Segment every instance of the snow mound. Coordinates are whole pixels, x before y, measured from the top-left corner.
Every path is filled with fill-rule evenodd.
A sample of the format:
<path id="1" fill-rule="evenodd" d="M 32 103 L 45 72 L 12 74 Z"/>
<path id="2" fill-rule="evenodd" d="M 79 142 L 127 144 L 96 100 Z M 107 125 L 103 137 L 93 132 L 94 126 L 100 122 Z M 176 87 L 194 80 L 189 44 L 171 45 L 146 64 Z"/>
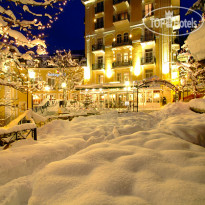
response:
<path id="1" fill-rule="evenodd" d="M 80 204 L 85 205 L 96 204 L 114 204 L 128 205 L 139 204 L 197 204 L 203 204 L 205 198 L 204 194 L 205 188 L 205 169 L 204 164 L 205 154 L 204 149 L 166 134 L 157 135 L 151 132 L 143 133 L 138 132 L 128 137 L 123 137 L 113 140 L 109 143 L 104 143 L 92 145 L 70 157 L 60 161 L 51 163 L 40 172 L 33 185 L 33 191 L 28 203 L 32 205 L 42 204 L 45 200 L 48 204 Z"/>
<path id="2" fill-rule="evenodd" d="M 46 204 L 53 205 L 97 205 L 101 204 L 110 205 L 127 205 L 140 204 L 173 205 L 177 204 L 196 205 L 204 204 L 205 198 L 205 148 L 194 144 L 204 145 L 205 139 L 205 114 L 198 114 L 191 111 L 188 103 L 175 103 L 166 105 L 162 110 L 152 113 L 131 113 L 119 114 L 115 111 L 111 112 L 104 111 L 101 115 L 95 115 L 75 118 L 71 121 L 55 120 L 38 129 L 38 141 L 26 140 L 17 142 L 9 149 L 0 151 L 0 205 L 42 205 Z"/>
<path id="3" fill-rule="evenodd" d="M 201 112 L 205 112 L 205 99 L 194 99 L 190 101 L 189 104 L 190 108 L 196 111 Z"/>

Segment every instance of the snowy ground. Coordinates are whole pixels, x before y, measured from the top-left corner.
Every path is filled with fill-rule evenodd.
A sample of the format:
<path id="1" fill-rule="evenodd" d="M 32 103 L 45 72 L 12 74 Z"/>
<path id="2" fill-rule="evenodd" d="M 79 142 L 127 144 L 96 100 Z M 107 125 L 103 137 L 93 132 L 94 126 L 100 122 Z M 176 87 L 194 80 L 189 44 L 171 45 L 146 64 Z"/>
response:
<path id="1" fill-rule="evenodd" d="M 168 205 L 201 205 L 205 203 L 205 148 L 194 144 L 205 145 L 205 114 L 197 114 L 189 110 L 189 104 L 176 103 L 167 105 L 163 110 L 152 113 L 133 113 L 119 114 L 115 111 L 105 113 L 101 115 L 76 118 L 72 121 L 56 120 L 38 129 L 38 141 L 26 140 L 17 142 L 9 149 L 0 151 L 0 205 L 7 205 L 96 205 L 133 205 L 137 204 Z"/>

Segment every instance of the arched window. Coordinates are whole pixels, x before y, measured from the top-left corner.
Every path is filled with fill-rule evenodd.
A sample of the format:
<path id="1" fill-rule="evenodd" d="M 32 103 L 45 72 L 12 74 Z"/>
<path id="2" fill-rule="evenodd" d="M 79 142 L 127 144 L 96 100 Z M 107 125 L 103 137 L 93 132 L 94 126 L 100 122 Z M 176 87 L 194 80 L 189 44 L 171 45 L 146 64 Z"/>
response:
<path id="1" fill-rule="evenodd" d="M 129 40 L 129 34 L 128 33 L 124 33 L 124 42 L 128 42 Z"/>
<path id="2" fill-rule="evenodd" d="M 117 43 L 121 43 L 122 42 L 122 38 L 121 34 L 118 34 L 117 37 Z"/>

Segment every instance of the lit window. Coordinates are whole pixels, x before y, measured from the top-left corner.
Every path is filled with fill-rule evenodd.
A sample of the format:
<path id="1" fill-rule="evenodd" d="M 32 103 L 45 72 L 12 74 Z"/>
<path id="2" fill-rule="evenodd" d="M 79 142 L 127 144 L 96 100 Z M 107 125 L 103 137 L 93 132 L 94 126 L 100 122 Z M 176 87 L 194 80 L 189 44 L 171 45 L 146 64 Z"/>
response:
<path id="1" fill-rule="evenodd" d="M 153 49 L 146 49 L 145 52 L 145 63 L 149 63 L 153 62 Z"/>
<path id="2" fill-rule="evenodd" d="M 145 7 L 145 15 L 148 16 L 152 16 L 153 4 L 146 4 Z"/>
<path id="3" fill-rule="evenodd" d="M 117 37 L 117 43 L 121 43 L 122 42 L 122 38 L 121 34 L 118 34 Z"/>
<path id="4" fill-rule="evenodd" d="M 145 71 L 145 75 L 146 79 L 148 79 L 152 77 L 153 75 L 153 69 L 150 69 Z"/>
<path id="5" fill-rule="evenodd" d="M 117 55 L 117 62 L 122 62 L 122 55 L 123 54 L 119 53 Z"/>
<path id="6" fill-rule="evenodd" d="M 104 76 L 102 75 L 98 75 L 98 82 L 99 84 L 103 84 L 104 80 Z"/>
<path id="7" fill-rule="evenodd" d="M 50 87 L 54 87 L 55 85 L 55 79 L 51 78 L 48 78 L 48 84 Z"/>
<path id="8" fill-rule="evenodd" d="M 129 35 L 130 34 L 126 33 L 124 35 L 124 42 L 128 42 L 129 40 Z"/>
<path id="9" fill-rule="evenodd" d="M 103 63 L 103 56 L 99 56 L 98 59 L 98 65 L 102 65 Z"/>
<path id="10" fill-rule="evenodd" d="M 117 73 L 117 80 L 118 82 L 122 82 L 122 74 L 121 73 Z"/>
<path id="11" fill-rule="evenodd" d="M 128 53 L 124 53 L 124 62 L 128 62 L 129 60 Z"/>
<path id="12" fill-rule="evenodd" d="M 129 80 L 129 73 L 124 73 L 124 82 L 130 81 Z"/>

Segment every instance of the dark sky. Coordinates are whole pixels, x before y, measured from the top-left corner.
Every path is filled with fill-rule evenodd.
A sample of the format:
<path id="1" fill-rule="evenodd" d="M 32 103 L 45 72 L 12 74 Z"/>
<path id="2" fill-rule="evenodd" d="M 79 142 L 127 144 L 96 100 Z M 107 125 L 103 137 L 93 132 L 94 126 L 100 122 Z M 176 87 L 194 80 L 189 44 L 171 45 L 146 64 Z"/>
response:
<path id="1" fill-rule="evenodd" d="M 84 49 L 84 22 L 85 10 L 84 6 L 81 2 L 81 0 L 70 0 L 64 8 L 64 12 L 60 15 L 58 21 L 55 22 L 50 30 L 49 29 L 46 33 L 48 36 L 46 40 L 46 41 L 48 45 L 48 51 L 51 53 L 58 49 L 64 49 L 79 50 Z M 191 7 L 196 0 L 181 0 L 181 6 L 189 8 L 190 7 Z M 185 12 L 185 10 L 181 10 L 181 16 L 184 16 Z"/>
<path id="2" fill-rule="evenodd" d="M 84 31 L 85 29 L 84 24 L 85 8 L 83 4 L 82 5 L 81 0 L 68 0 L 67 4 L 64 8 L 64 12 L 58 16 L 59 19 L 55 22 L 53 24 L 51 29 L 44 33 L 49 36 L 46 39 L 48 50 L 51 53 L 58 49 L 60 50 L 64 49 L 69 50 L 67 49 L 74 50 L 79 50 L 84 49 Z"/>

